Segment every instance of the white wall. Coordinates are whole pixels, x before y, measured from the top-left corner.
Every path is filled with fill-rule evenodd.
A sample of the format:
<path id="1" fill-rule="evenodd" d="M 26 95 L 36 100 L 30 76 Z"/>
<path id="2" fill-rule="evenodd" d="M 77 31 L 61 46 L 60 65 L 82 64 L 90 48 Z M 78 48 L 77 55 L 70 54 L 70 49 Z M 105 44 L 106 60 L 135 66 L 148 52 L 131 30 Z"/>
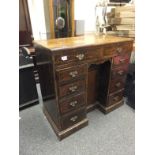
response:
<path id="1" fill-rule="evenodd" d="M 33 34 L 34 40 L 46 39 L 47 38 L 46 33 L 46 25 L 45 21 L 44 8 L 43 0 L 28 0 L 29 9 L 31 21 Z"/>
<path id="2" fill-rule="evenodd" d="M 35 40 L 46 39 L 50 38 L 49 37 L 50 32 L 49 11 L 48 6 L 49 8 L 49 0 L 28 0 L 30 15 L 32 27 L 33 35 Z M 74 0 L 75 4 L 74 3 L 75 20 L 84 20 L 85 22 L 85 32 L 94 32 L 95 30 L 95 6 L 98 1 L 99 0 Z"/>
<path id="3" fill-rule="evenodd" d="M 28 0 L 30 15 L 32 27 L 33 35 L 35 40 L 45 39 L 49 38 L 50 29 L 49 14 L 48 6 L 49 1 L 47 0 Z M 85 32 L 90 32 L 95 31 L 95 6 L 98 0 L 74 0 L 75 4 L 74 6 L 75 16 L 75 20 L 84 20 L 85 22 Z"/>
<path id="4" fill-rule="evenodd" d="M 45 21 L 46 30 L 46 34 L 43 35 L 46 35 L 47 39 L 51 38 L 51 35 L 50 30 L 51 32 L 50 27 L 50 19 L 49 6 L 49 0 L 43 0 L 44 5 L 44 9 Z"/>
<path id="5" fill-rule="evenodd" d="M 97 3 L 100 0 L 74 0 L 75 2 L 74 10 L 75 12 L 75 20 L 84 20 L 85 22 L 85 32 L 88 33 L 86 32 L 91 32 L 95 31 L 95 7 Z M 108 7 L 107 11 L 108 13 L 111 9 L 112 8 Z"/>
<path id="6" fill-rule="evenodd" d="M 95 6 L 98 0 L 75 0 L 75 5 L 74 7 L 75 11 L 74 9 L 75 13 L 75 20 L 85 20 L 85 32 L 90 32 L 95 31 Z"/>

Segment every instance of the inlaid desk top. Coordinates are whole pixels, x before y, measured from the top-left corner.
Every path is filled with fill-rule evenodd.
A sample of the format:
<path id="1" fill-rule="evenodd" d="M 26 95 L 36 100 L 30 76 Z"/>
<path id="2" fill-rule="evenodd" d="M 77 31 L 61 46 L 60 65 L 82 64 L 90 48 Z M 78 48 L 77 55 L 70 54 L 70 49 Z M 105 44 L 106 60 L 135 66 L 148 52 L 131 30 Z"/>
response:
<path id="1" fill-rule="evenodd" d="M 63 49 L 75 48 L 82 47 L 92 46 L 108 44 L 122 42 L 133 41 L 133 39 L 129 38 L 118 37 L 105 35 L 103 36 L 98 36 L 93 34 L 89 34 L 89 35 L 80 36 L 76 37 L 62 38 L 56 39 L 42 40 L 38 41 L 34 41 L 34 43 L 41 45 L 46 48 L 51 49 L 53 51 Z"/>

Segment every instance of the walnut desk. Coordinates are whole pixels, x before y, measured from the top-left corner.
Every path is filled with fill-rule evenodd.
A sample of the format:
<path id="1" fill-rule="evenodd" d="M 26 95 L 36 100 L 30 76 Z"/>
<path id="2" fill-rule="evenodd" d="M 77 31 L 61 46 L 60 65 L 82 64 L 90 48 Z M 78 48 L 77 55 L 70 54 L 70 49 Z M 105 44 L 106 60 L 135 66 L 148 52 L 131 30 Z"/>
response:
<path id="1" fill-rule="evenodd" d="M 107 113 L 117 108 L 123 104 L 123 93 L 127 70 L 133 46 L 133 40 L 129 38 L 125 38 L 110 36 L 102 36 L 89 35 L 85 36 L 67 38 L 55 39 L 43 41 L 35 41 L 36 56 L 37 60 L 37 65 L 46 64 L 46 72 L 39 73 L 40 82 L 42 87 L 44 87 L 44 83 L 49 82 L 52 88 L 51 95 L 51 99 L 43 103 L 43 110 L 49 122 L 53 128 L 56 134 L 60 140 L 68 136 L 83 127 L 88 125 L 87 112 L 96 108 L 105 113 Z"/>

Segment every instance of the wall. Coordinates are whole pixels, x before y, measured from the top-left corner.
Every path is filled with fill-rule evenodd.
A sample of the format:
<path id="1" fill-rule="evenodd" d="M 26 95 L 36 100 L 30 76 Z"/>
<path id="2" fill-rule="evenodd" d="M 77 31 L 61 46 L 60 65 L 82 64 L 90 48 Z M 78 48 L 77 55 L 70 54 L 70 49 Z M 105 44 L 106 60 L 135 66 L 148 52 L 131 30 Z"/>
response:
<path id="1" fill-rule="evenodd" d="M 49 12 L 49 0 L 28 0 L 31 21 L 33 34 L 35 40 L 46 39 L 50 38 L 50 31 Z M 85 32 L 90 32 L 95 31 L 95 6 L 98 0 L 74 0 L 75 4 L 74 5 L 75 16 L 75 20 L 84 20 L 85 22 Z"/>
<path id="2" fill-rule="evenodd" d="M 46 39 L 50 38 L 50 28 L 49 9 L 49 0 L 28 0 L 30 15 L 32 26 L 33 35 L 35 40 Z M 84 20 L 85 22 L 85 26 L 84 28 L 86 33 L 89 32 L 94 32 L 95 30 L 95 6 L 98 1 L 99 0 L 74 0 L 74 6 L 75 16 L 75 20 Z"/>
<path id="3" fill-rule="evenodd" d="M 85 20 L 85 32 L 91 32 L 95 30 L 95 5 L 98 0 L 75 0 L 75 7 L 74 5 L 75 13 L 75 20 Z"/>
<path id="4" fill-rule="evenodd" d="M 34 40 L 47 39 L 46 32 L 47 32 L 46 27 L 45 16 L 44 9 L 44 5 L 43 1 L 45 0 L 28 0 L 29 9 L 31 21 L 33 34 Z"/>
<path id="5" fill-rule="evenodd" d="M 74 0 L 75 2 L 75 20 L 84 20 L 85 22 L 85 33 L 92 32 L 96 31 L 95 30 L 95 7 L 96 5 L 99 0 Z M 107 12 L 109 12 L 111 8 L 112 7 L 108 7 Z"/>
<path id="6" fill-rule="evenodd" d="M 44 8 L 45 24 L 46 30 L 46 34 L 43 35 L 45 35 L 47 39 L 51 38 L 50 27 L 50 19 L 49 6 L 49 0 L 43 0 Z"/>

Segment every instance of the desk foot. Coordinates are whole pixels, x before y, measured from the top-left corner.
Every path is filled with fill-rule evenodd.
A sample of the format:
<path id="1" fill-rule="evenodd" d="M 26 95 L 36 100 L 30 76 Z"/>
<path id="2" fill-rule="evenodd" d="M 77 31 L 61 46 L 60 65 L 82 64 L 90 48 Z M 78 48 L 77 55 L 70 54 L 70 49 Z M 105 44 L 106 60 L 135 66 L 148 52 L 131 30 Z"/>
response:
<path id="1" fill-rule="evenodd" d="M 46 117 L 54 131 L 57 136 L 59 140 L 61 140 L 65 138 L 74 133 L 80 129 L 88 125 L 88 120 L 86 117 L 85 119 L 70 127 L 64 130 L 60 131 L 60 129 L 58 129 L 56 125 L 52 119 L 48 112 L 44 107 L 43 110 L 43 111 Z"/>
<path id="2" fill-rule="evenodd" d="M 124 104 L 124 100 L 122 100 L 114 104 L 107 107 L 100 104 L 98 104 L 98 109 L 102 112 L 106 114 L 116 109 Z"/>

